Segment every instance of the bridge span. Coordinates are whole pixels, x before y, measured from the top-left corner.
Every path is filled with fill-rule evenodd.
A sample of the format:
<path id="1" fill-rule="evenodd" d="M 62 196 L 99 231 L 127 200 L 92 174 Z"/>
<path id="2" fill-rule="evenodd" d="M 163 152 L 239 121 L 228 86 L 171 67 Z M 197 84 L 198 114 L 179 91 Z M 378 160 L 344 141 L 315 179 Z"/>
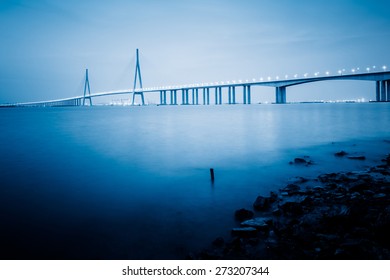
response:
<path id="1" fill-rule="evenodd" d="M 152 87 L 148 88 L 137 88 L 113 91 L 99 92 L 86 94 L 86 89 L 89 89 L 88 71 L 86 75 L 86 83 L 84 95 L 60 99 L 44 101 L 7 104 L 1 106 L 45 106 L 49 107 L 62 106 L 73 106 L 92 105 L 92 99 L 97 97 L 128 94 L 141 95 L 148 93 L 156 93 L 160 95 L 160 105 L 210 105 L 210 95 L 214 93 L 214 104 L 218 105 L 223 103 L 232 104 L 251 104 L 251 89 L 256 86 L 275 87 L 275 104 L 283 104 L 287 102 L 287 88 L 303 84 L 323 81 L 338 80 L 351 80 L 370 81 L 376 83 L 375 100 L 379 102 L 390 102 L 390 71 L 382 71 L 380 72 L 374 72 L 333 75 L 297 78 L 285 79 L 280 80 L 267 78 L 266 80 L 261 79 L 249 81 L 211 83 L 193 84 L 181 86 Z M 241 97 L 241 103 L 237 97 L 238 93 Z M 181 95 L 180 102 L 178 96 Z"/>

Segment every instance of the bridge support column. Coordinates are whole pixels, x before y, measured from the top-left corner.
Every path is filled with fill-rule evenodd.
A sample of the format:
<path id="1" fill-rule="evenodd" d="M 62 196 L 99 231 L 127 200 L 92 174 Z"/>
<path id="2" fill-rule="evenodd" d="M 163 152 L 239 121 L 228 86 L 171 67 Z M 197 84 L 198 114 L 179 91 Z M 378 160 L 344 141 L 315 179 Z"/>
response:
<path id="1" fill-rule="evenodd" d="M 380 81 L 376 81 L 376 100 L 377 102 L 381 101 L 380 96 Z"/>
<path id="2" fill-rule="evenodd" d="M 246 104 L 246 86 L 243 86 L 243 104 Z"/>
<path id="3" fill-rule="evenodd" d="M 220 106 L 222 103 L 222 87 L 218 87 L 219 102 Z"/>
<path id="4" fill-rule="evenodd" d="M 243 104 L 251 104 L 251 97 L 250 86 L 248 85 L 244 85 L 243 88 Z"/>
<path id="5" fill-rule="evenodd" d="M 160 105 L 167 105 L 167 94 L 166 90 L 162 90 L 161 92 L 160 90 Z"/>
<path id="6" fill-rule="evenodd" d="M 198 105 L 199 105 L 199 91 L 197 87 L 195 90 L 195 104 Z"/>
<path id="7" fill-rule="evenodd" d="M 285 104 L 286 102 L 286 87 L 282 87 L 284 86 L 280 87 L 276 87 L 276 104 Z"/>
<path id="8" fill-rule="evenodd" d="M 175 90 L 171 90 L 170 93 L 170 105 L 177 105 L 177 91 Z"/>
<path id="9" fill-rule="evenodd" d="M 182 89 L 182 105 L 189 105 L 189 89 Z"/>
<path id="10" fill-rule="evenodd" d="M 228 88 L 228 104 L 232 104 L 232 100 L 231 96 L 232 90 L 230 85 Z"/>
<path id="11" fill-rule="evenodd" d="M 390 80 L 388 80 L 387 79 L 386 84 L 387 97 L 386 101 L 390 102 Z"/>
<path id="12" fill-rule="evenodd" d="M 380 101 L 385 101 L 387 100 L 386 85 L 386 81 L 381 81 L 381 96 Z"/>
<path id="13" fill-rule="evenodd" d="M 209 105 L 210 105 L 210 88 L 206 88 L 206 104 Z"/>
<path id="14" fill-rule="evenodd" d="M 232 89 L 232 103 L 235 104 L 236 104 L 236 99 L 235 90 L 235 86 L 233 86 Z"/>
<path id="15" fill-rule="evenodd" d="M 247 89 L 247 104 L 251 104 L 251 88 L 248 84 Z"/>
<path id="16" fill-rule="evenodd" d="M 215 105 L 219 104 L 218 103 L 218 87 L 216 87 L 215 90 Z"/>

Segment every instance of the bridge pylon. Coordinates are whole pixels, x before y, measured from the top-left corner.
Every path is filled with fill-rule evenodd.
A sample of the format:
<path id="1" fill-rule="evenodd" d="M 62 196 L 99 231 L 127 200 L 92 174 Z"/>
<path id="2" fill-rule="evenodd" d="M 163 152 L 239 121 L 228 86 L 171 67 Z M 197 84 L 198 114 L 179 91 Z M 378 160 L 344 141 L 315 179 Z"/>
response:
<path id="1" fill-rule="evenodd" d="M 145 105 L 144 101 L 144 97 L 142 89 L 143 88 L 142 84 L 142 80 L 140 68 L 139 59 L 139 51 L 140 50 L 136 49 L 136 61 L 135 76 L 134 81 L 133 92 L 132 105 L 134 105 L 135 95 L 141 95 L 142 105 Z M 140 91 L 136 91 L 137 78 L 138 76 L 139 88 L 141 89 Z"/>
<path id="2" fill-rule="evenodd" d="M 83 104 L 81 105 L 85 106 L 85 100 L 88 99 L 89 101 L 89 105 L 92 106 L 92 99 L 90 95 L 91 95 L 89 80 L 88 75 L 88 69 L 86 69 L 85 82 L 84 87 Z M 87 94 L 87 90 L 88 92 L 88 97 Z"/>

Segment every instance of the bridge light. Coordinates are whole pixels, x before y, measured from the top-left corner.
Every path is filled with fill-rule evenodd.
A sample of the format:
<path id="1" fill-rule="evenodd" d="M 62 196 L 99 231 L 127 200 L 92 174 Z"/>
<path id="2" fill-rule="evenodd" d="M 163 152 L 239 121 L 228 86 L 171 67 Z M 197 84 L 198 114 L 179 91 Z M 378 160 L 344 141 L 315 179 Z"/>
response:
<path id="1" fill-rule="evenodd" d="M 235 85 L 236 81 L 235 80 L 232 81 Z"/>
<path id="2" fill-rule="evenodd" d="M 367 72 L 370 72 L 370 68 L 368 66 L 366 69 Z"/>
<path id="3" fill-rule="evenodd" d="M 383 67 L 382 65 L 382 69 L 385 71 L 386 71 L 387 67 L 385 64 Z"/>
<path id="4" fill-rule="evenodd" d="M 373 69 L 377 68 L 375 67 L 377 66 L 372 66 Z"/>
<path id="5" fill-rule="evenodd" d="M 328 76 L 329 76 L 330 72 L 328 71 L 327 70 L 325 74 Z"/>
<path id="6" fill-rule="evenodd" d="M 242 80 L 239 80 L 239 83 L 242 83 Z"/>
<path id="7" fill-rule="evenodd" d="M 263 77 L 262 78 L 261 76 L 260 81 L 263 81 Z"/>
<path id="8" fill-rule="evenodd" d="M 267 79 L 268 79 L 269 82 L 271 79 L 271 77 L 269 75 Z"/>
<path id="9" fill-rule="evenodd" d="M 342 70 L 338 70 L 338 74 L 342 75 Z"/>
<path id="10" fill-rule="evenodd" d="M 254 82 L 257 80 L 254 78 L 251 80 Z"/>
<path id="11" fill-rule="evenodd" d="M 296 74 L 295 73 L 294 78 L 297 78 L 298 76 L 298 74 Z"/>
<path id="12" fill-rule="evenodd" d="M 288 75 L 286 73 L 285 78 L 286 79 L 288 79 Z"/>
<path id="13" fill-rule="evenodd" d="M 308 73 L 305 73 L 304 75 L 305 79 L 308 75 Z"/>
<path id="14" fill-rule="evenodd" d="M 313 75 L 318 76 L 319 74 L 319 72 L 315 72 L 315 74 Z"/>
<path id="15" fill-rule="evenodd" d="M 356 73 L 354 72 L 357 70 L 353 69 L 351 71 L 352 73 Z"/>
<path id="16" fill-rule="evenodd" d="M 279 76 L 276 76 L 276 80 L 279 80 Z"/>

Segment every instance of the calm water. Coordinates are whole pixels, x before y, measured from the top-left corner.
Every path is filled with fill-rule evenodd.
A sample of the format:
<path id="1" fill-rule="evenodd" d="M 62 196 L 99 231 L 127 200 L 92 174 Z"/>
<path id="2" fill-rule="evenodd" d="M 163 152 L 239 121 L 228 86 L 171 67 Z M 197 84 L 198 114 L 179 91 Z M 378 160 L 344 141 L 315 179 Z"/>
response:
<path id="1" fill-rule="evenodd" d="M 52 259 L 155 259 L 184 258 L 188 252 L 206 247 L 216 236 L 228 236 L 230 228 L 235 224 L 233 216 L 235 210 L 243 207 L 250 208 L 256 196 L 279 188 L 292 176 L 315 176 L 323 172 L 361 168 L 379 161 L 381 157 L 390 151 L 390 133 L 390 104 L 327 104 L 204 106 L 48 108 L 13 108 L 0 110 L 0 231 L 0 258 L 5 259 Z M 366 154 L 368 161 L 356 161 L 334 158 L 333 153 L 343 149 L 351 153 Z M 309 167 L 299 167 L 288 164 L 294 157 L 309 155 L 316 164 Z M 209 167 L 215 168 L 216 183 L 210 184 Z"/>

